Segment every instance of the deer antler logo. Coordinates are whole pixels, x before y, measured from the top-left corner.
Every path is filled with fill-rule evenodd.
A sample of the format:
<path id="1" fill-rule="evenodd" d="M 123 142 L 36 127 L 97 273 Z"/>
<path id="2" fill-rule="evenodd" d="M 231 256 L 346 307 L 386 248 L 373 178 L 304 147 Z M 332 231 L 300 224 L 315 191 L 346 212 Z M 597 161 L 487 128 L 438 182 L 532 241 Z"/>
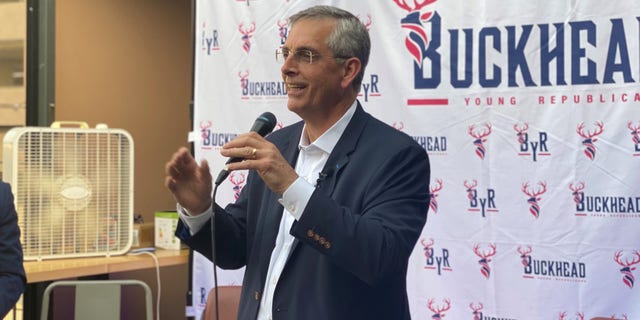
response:
<path id="1" fill-rule="evenodd" d="M 585 189 L 585 183 L 583 182 L 579 182 L 575 187 L 573 183 L 572 182 L 569 186 L 569 187 L 572 192 L 574 202 L 577 206 L 582 201 L 584 194 L 583 190 Z"/>
<path id="2" fill-rule="evenodd" d="M 249 53 L 251 46 L 251 39 L 256 28 L 256 26 L 255 22 L 252 22 L 252 23 L 249 27 L 245 28 L 243 27 L 244 23 L 240 23 L 238 29 L 239 31 L 242 35 L 241 39 L 242 41 L 242 48 L 245 53 Z"/>
<path id="3" fill-rule="evenodd" d="M 532 248 L 531 246 L 527 246 L 527 248 L 525 249 L 520 246 L 519 246 L 517 250 L 520 254 L 521 262 L 524 267 L 527 267 L 530 263 L 530 253 L 532 252 Z"/>
<path id="4" fill-rule="evenodd" d="M 623 262 L 621 258 L 622 256 L 622 251 L 616 252 L 614 256 L 614 261 L 623 267 L 620 270 L 623 276 L 622 280 L 629 288 L 633 288 L 635 280 L 635 278 L 632 272 L 636 269 L 633 265 L 640 263 L 640 253 L 637 249 L 633 253 L 634 257 L 630 260 L 625 258 Z"/>
<path id="5" fill-rule="evenodd" d="M 432 246 L 433 246 L 435 241 L 433 240 L 435 239 L 431 238 L 430 237 L 429 242 L 427 242 L 423 239 L 421 239 L 421 243 L 423 247 L 425 257 L 427 261 L 431 258 Z"/>
<path id="6" fill-rule="evenodd" d="M 246 89 L 248 86 L 248 77 L 250 73 L 247 69 L 245 72 L 240 71 L 239 70 L 238 75 L 240 79 L 240 83 L 241 89 Z"/>
<path id="7" fill-rule="evenodd" d="M 489 244 L 489 251 L 480 251 L 480 244 L 475 245 L 473 250 L 476 255 L 481 258 L 478 262 L 482 268 L 480 270 L 482 275 L 487 279 L 489 279 L 491 270 L 489 263 L 492 260 L 488 258 L 494 256 L 496 253 L 496 245 L 492 243 L 493 244 Z"/>
<path id="8" fill-rule="evenodd" d="M 576 312 L 576 314 L 577 320 L 584 320 L 584 313 L 580 312 Z M 566 317 L 568 312 L 564 311 L 560 313 L 559 314 L 559 320 L 564 320 Z"/>
<path id="9" fill-rule="evenodd" d="M 279 20 L 278 20 L 277 24 L 279 32 L 280 40 L 281 45 L 284 45 L 288 35 L 288 27 L 289 21 L 288 19 L 283 21 Z"/>
<path id="10" fill-rule="evenodd" d="M 412 55 L 416 64 L 422 67 L 422 63 L 426 54 L 429 42 L 425 29 L 424 24 L 430 20 L 434 12 L 421 13 L 421 9 L 426 6 L 437 1 L 438 0 L 427 0 L 420 2 L 416 0 L 413 1 L 413 6 L 409 5 L 406 0 L 394 0 L 394 2 L 402 9 L 409 12 L 401 21 L 401 27 L 409 30 L 409 33 L 405 39 L 405 45 L 410 54 Z"/>
<path id="11" fill-rule="evenodd" d="M 438 201 L 437 203 L 438 192 L 443 188 L 443 184 L 442 179 L 436 179 L 436 184 L 434 187 L 430 187 L 430 194 L 429 192 L 430 198 L 430 202 L 429 206 L 431 210 L 433 213 L 437 213 L 438 209 Z"/>
<path id="12" fill-rule="evenodd" d="M 450 299 L 443 299 L 444 305 L 440 306 L 441 305 L 435 306 L 434 305 L 434 299 L 429 299 L 427 305 L 428 309 L 433 312 L 432 319 L 437 320 L 441 319 L 445 317 L 444 311 L 445 311 L 449 310 L 451 305 L 450 300 Z"/>
<path id="13" fill-rule="evenodd" d="M 474 317 L 473 316 L 473 320 L 482 320 L 482 313 L 480 312 L 483 308 L 483 304 L 479 302 L 479 306 L 475 306 L 474 303 L 470 303 L 469 306 L 473 312 L 472 313 Z"/>
<path id="14" fill-rule="evenodd" d="M 600 135 L 603 131 L 603 122 L 596 122 L 595 124 L 597 128 L 592 132 L 588 130 L 585 134 L 583 131 L 585 125 L 584 122 L 578 125 L 576 132 L 585 139 L 581 142 L 585 147 L 584 153 L 590 160 L 594 160 L 596 153 L 596 148 L 594 144 L 597 140 L 596 136 Z"/>
<path id="15" fill-rule="evenodd" d="M 480 159 L 484 159 L 486 155 L 486 149 L 484 144 L 487 140 L 486 137 L 490 135 L 492 131 L 492 126 L 488 122 L 483 129 L 478 132 L 474 131 L 474 125 L 470 125 L 468 129 L 468 134 L 476 139 L 473 142 L 476 148 L 476 154 Z"/>
<path id="16" fill-rule="evenodd" d="M 362 18 L 361 21 L 365 27 L 367 31 L 369 31 L 372 24 L 372 21 L 371 14 L 369 14 L 367 15 L 367 19 L 366 21 L 362 21 Z"/>
<path id="17" fill-rule="evenodd" d="M 210 121 L 201 121 L 200 124 L 200 128 L 203 140 L 206 140 L 208 137 L 209 132 L 212 125 L 212 122 Z"/>
<path id="18" fill-rule="evenodd" d="M 464 182 L 464 186 L 466 187 L 467 196 L 470 201 L 474 201 L 473 200 L 475 197 L 475 192 L 476 192 L 475 188 L 476 188 L 478 184 L 477 180 L 474 179 L 472 183 L 468 183 L 466 179 Z"/>
<path id="19" fill-rule="evenodd" d="M 525 182 L 522 187 L 522 192 L 529 196 L 527 201 L 530 205 L 529 212 L 536 218 L 538 218 L 540 213 L 540 207 L 538 203 L 541 199 L 540 195 L 545 193 L 547 189 L 546 182 L 539 182 L 540 189 L 536 189 L 535 191 L 529 189 L 529 183 Z"/>
<path id="20" fill-rule="evenodd" d="M 246 178 L 244 173 L 239 174 L 240 178 L 236 180 L 236 177 L 235 172 L 232 172 L 229 178 L 229 181 L 233 184 L 234 196 L 234 197 L 236 201 L 239 197 L 241 191 L 244 186 L 244 181 L 245 183 Z"/>
<path id="21" fill-rule="evenodd" d="M 516 123 L 513 127 L 516 132 L 517 139 L 519 144 L 523 144 L 526 143 L 527 139 L 527 131 L 529 127 L 528 123 L 524 123 L 523 127 L 519 127 Z"/>

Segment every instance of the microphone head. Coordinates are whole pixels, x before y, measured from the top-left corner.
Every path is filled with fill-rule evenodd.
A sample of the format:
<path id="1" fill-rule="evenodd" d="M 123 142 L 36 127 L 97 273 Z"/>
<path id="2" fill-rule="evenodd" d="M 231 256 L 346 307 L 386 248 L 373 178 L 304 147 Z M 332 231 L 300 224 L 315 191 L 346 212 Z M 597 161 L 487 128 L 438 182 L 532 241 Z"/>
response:
<path id="1" fill-rule="evenodd" d="M 277 121 L 275 115 L 270 112 L 265 112 L 258 117 L 255 121 L 251 131 L 254 131 L 264 137 L 269 133 L 272 132 L 276 125 Z"/>

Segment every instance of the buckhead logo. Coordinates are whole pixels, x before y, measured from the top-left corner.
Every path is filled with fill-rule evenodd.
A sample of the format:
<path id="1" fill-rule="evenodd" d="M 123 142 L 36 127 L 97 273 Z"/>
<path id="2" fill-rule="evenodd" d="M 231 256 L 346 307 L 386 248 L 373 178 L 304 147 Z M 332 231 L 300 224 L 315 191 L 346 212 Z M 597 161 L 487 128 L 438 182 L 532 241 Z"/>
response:
<path id="1" fill-rule="evenodd" d="M 640 196 L 602 195 L 584 195 L 585 183 L 581 181 L 576 184 L 570 182 L 569 188 L 572 192 L 573 200 L 575 204 L 576 216 L 585 216 L 589 215 L 601 217 L 632 217 L 636 218 L 640 217 Z"/>
<path id="2" fill-rule="evenodd" d="M 439 320 L 445 317 L 445 313 L 444 312 L 449 310 L 451 307 L 451 303 L 450 299 L 447 298 L 443 299 L 443 304 L 434 304 L 434 299 L 432 298 L 427 301 L 427 308 L 434 314 L 430 317 L 434 320 Z"/>
<path id="3" fill-rule="evenodd" d="M 624 262 L 622 258 L 623 252 L 618 250 L 614 255 L 614 261 L 623 267 L 620 270 L 623 277 L 622 279 L 623 283 L 629 287 L 630 289 L 633 288 L 635 280 L 634 274 L 632 272 L 637 268 L 632 266 L 640 263 L 640 251 L 634 250 L 632 258 L 628 257 L 625 257 Z"/>
<path id="4" fill-rule="evenodd" d="M 240 79 L 241 100 L 275 98 L 283 99 L 286 98 L 286 87 L 284 81 L 281 80 L 277 81 L 249 81 L 250 70 L 240 70 L 237 75 Z"/>
<path id="5" fill-rule="evenodd" d="M 586 282 L 586 264 L 582 262 L 575 262 L 563 260 L 532 259 L 531 253 L 533 250 L 531 246 L 527 244 L 526 248 L 518 246 L 517 251 L 520 255 L 521 264 L 523 265 L 523 278 L 528 278 L 532 279 L 537 278 L 543 280 L 574 281 L 575 282 Z"/>
<path id="6" fill-rule="evenodd" d="M 529 211 L 536 219 L 540 216 L 540 207 L 538 201 L 542 200 L 541 199 L 540 195 L 544 194 L 547 190 L 546 182 L 542 181 L 537 184 L 541 187 L 534 190 L 529 188 L 529 182 L 524 182 L 522 188 L 522 192 L 528 196 L 527 202 L 528 202 L 530 206 Z"/>
<path id="7" fill-rule="evenodd" d="M 228 180 L 232 183 L 233 187 L 232 187 L 234 194 L 234 200 L 238 200 L 240 193 L 243 188 L 244 187 L 246 178 L 245 173 L 240 173 L 236 175 L 236 172 L 232 172 L 229 177 Z"/>
<path id="8" fill-rule="evenodd" d="M 241 38 L 242 44 L 242 49 L 245 53 L 249 54 L 251 47 L 251 39 L 256 29 L 256 25 L 253 21 L 249 26 L 245 27 L 244 23 L 240 23 L 238 29 L 238 31 L 242 34 Z"/>
<path id="9" fill-rule="evenodd" d="M 484 144 L 488 140 L 486 139 L 492 132 L 492 126 L 490 123 L 486 123 L 483 129 L 476 131 L 473 124 L 468 127 L 468 134 L 476 139 L 473 142 L 474 146 L 476 147 L 475 150 L 476 155 L 481 159 L 484 159 L 486 155 L 486 148 Z"/>
<path id="10" fill-rule="evenodd" d="M 477 262 L 481 265 L 480 271 L 483 276 L 487 279 L 489 279 L 491 272 L 491 268 L 489 264 L 491 261 L 490 257 L 494 256 L 496 253 L 496 244 L 491 242 L 488 246 L 488 250 L 480 250 L 480 243 L 474 245 L 473 252 L 481 259 Z"/>
<path id="11" fill-rule="evenodd" d="M 584 122 L 580 123 L 575 131 L 585 140 L 581 141 L 585 148 L 584 152 L 587 157 L 591 160 L 595 160 L 596 151 L 595 142 L 598 140 L 595 137 L 603 133 L 604 129 L 604 124 L 600 121 L 596 122 L 595 121 L 596 129 L 592 132 L 587 129 L 587 133 L 583 132 L 585 126 Z"/>
<path id="12" fill-rule="evenodd" d="M 424 149 L 431 155 L 446 155 L 447 147 L 447 136 L 412 136 L 413 139 Z M 404 127 L 404 123 L 401 121 L 397 122 L 393 122 L 392 127 L 399 131 L 403 131 Z"/>

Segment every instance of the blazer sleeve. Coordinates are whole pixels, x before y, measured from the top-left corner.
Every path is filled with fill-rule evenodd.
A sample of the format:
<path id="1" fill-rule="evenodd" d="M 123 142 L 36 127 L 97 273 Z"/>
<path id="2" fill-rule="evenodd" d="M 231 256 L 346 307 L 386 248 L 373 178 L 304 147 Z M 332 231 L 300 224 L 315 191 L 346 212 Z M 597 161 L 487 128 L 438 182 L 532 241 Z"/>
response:
<path id="1" fill-rule="evenodd" d="M 26 283 L 26 278 L 23 263 L 23 254 L 20 239 L 20 232 L 17 220 L 17 214 L 13 202 L 13 197 L 9 185 L 0 182 L 0 289 L 0 319 L 4 317 L 13 307 L 20 296 L 24 291 Z"/>
<path id="2" fill-rule="evenodd" d="M 364 154 L 361 159 L 354 153 L 352 161 L 356 164 L 344 169 L 332 197 L 319 190 L 314 192 L 301 218 L 293 227 L 291 231 L 297 238 L 326 255 L 335 263 L 370 285 L 374 286 L 392 275 L 405 272 L 409 257 L 426 221 L 429 200 L 428 187 L 430 172 L 428 158 L 424 150 L 414 145 L 409 145 L 385 159 L 373 159 Z"/>

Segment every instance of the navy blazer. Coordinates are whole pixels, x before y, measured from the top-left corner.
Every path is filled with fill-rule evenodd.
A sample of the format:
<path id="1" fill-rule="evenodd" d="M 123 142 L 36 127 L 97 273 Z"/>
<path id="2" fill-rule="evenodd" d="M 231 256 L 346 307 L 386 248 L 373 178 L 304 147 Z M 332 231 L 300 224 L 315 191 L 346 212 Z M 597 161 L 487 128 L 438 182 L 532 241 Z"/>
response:
<path id="1" fill-rule="evenodd" d="M 2 319 L 14 306 L 20 296 L 24 291 L 26 283 L 26 279 L 23 264 L 23 255 L 20 240 L 20 231 L 17 222 L 17 215 L 14 205 L 14 200 L 10 185 L 0 181 L 0 319 Z"/>
<path id="2" fill-rule="evenodd" d="M 331 154 L 316 188 L 299 221 L 295 221 L 289 233 L 295 237 L 294 245 L 275 290 L 273 304 L 273 319 L 307 320 L 410 319 L 406 287 L 406 276 L 409 257 L 426 221 L 429 199 L 428 191 L 430 171 L 427 153 L 412 138 L 367 114 L 358 103 L 356 112 Z M 271 255 L 284 209 L 276 200 L 280 197 L 268 189 L 256 172 L 251 171 L 237 201 L 224 209 L 215 205 L 216 263 L 221 268 L 234 269 L 246 266 L 243 283 L 238 319 L 256 319 Z M 294 167 L 299 152 L 298 143 L 304 123 L 300 122 L 274 132 L 267 137 Z M 211 227 L 207 225 L 192 237 L 184 224 L 180 223 L 175 233 L 195 250 L 211 259 Z"/>

